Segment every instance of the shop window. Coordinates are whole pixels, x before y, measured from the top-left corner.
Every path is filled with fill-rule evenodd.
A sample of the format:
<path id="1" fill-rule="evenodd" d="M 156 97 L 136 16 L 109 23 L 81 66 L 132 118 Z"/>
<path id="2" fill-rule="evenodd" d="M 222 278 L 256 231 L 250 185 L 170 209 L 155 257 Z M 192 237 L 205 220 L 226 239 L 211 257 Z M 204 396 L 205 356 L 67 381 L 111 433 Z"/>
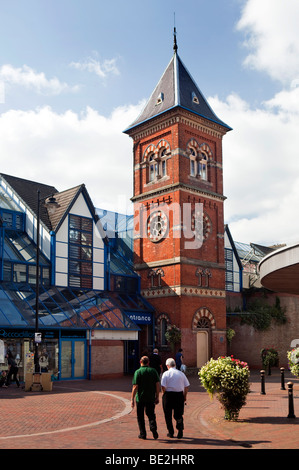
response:
<path id="1" fill-rule="evenodd" d="M 19 380 L 24 381 L 26 377 L 26 373 L 32 373 L 34 370 L 34 341 L 31 339 L 21 339 L 21 337 L 16 339 L 12 338 L 2 340 L 5 354 L 9 350 L 10 350 L 17 364 L 19 370 L 18 371 Z M 39 346 L 39 364 L 41 371 L 50 373 L 53 379 L 57 379 L 59 367 L 58 358 L 58 339 L 49 340 L 45 338 Z M 6 358 L 2 364 L 2 370 L 8 371 L 7 359 Z"/>

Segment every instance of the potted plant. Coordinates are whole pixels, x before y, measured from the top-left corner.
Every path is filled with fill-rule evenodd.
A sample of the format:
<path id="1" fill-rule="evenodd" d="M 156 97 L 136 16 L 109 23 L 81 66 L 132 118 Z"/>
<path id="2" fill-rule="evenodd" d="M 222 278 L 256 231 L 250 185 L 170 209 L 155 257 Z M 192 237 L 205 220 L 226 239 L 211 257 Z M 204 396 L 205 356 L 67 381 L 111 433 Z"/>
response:
<path id="1" fill-rule="evenodd" d="M 207 391 L 212 398 L 215 395 L 224 409 L 225 413 L 225 419 L 230 420 L 237 420 L 240 410 L 246 403 L 246 398 L 249 391 L 249 380 L 250 374 L 248 364 L 242 361 L 233 358 L 233 356 L 228 356 L 226 357 L 220 357 L 217 359 L 212 359 L 200 369 L 199 374 L 202 385 Z"/>
<path id="2" fill-rule="evenodd" d="M 292 350 L 287 352 L 287 356 L 289 360 L 289 364 L 291 373 L 296 377 L 299 378 L 299 347 L 293 349 Z"/>
<path id="3" fill-rule="evenodd" d="M 169 327 L 168 325 L 165 335 L 165 337 L 167 341 L 171 346 L 174 352 L 175 345 L 181 341 L 181 330 L 175 325 L 170 325 Z"/>
<path id="4" fill-rule="evenodd" d="M 279 358 L 278 353 L 274 348 L 265 348 L 261 350 L 261 354 L 262 364 L 264 369 L 268 370 L 268 375 L 271 375 L 271 367 L 278 367 L 279 362 Z"/>

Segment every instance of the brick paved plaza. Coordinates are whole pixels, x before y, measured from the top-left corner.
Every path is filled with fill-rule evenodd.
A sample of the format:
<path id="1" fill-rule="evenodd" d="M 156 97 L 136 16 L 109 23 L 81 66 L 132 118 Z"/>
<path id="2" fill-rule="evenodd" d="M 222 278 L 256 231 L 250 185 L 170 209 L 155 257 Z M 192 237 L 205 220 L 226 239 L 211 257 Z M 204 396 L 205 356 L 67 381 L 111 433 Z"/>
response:
<path id="1" fill-rule="evenodd" d="M 280 373 L 279 369 L 274 369 L 270 377 L 266 375 L 265 395 L 261 395 L 261 386 L 259 370 L 251 372 L 251 392 L 248 396 L 247 404 L 241 411 L 237 422 L 224 421 L 224 413 L 216 399 L 212 400 L 201 386 L 197 376 L 188 376 L 191 384 L 186 407 L 184 437 L 180 439 L 168 439 L 161 402 L 156 408 L 159 438 L 155 441 L 149 431 L 147 440 L 141 442 L 138 438 L 136 411 L 130 408 L 131 383 L 132 377 L 128 376 L 117 379 L 107 379 L 99 381 L 54 382 L 53 392 L 26 392 L 13 383 L 8 389 L 0 389 L 1 422 L 0 441 L 0 449 L 105 449 L 110 456 L 108 450 L 127 449 L 134 450 L 147 449 L 162 452 L 174 450 L 189 452 L 207 449 L 299 449 L 299 381 L 285 371 L 285 390 L 281 390 Z M 295 418 L 288 418 L 289 402 L 287 387 L 288 380 L 294 383 L 294 410 Z"/>

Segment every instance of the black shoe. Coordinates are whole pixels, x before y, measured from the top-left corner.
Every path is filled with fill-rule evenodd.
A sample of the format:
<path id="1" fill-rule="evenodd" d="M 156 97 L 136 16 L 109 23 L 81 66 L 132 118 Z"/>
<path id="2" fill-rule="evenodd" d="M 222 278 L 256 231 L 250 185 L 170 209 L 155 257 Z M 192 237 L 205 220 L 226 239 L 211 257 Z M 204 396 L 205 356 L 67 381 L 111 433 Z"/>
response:
<path id="1" fill-rule="evenodd" d="M 177 438 L 179 439 L 183 437 L 183 432 L 184 431 L 180 430 L 178 432 Z"/>
<path id="2" fill-rule="evenodd" d="M 157 431 L 153 431 L 153 435 L 154 439 L 158 439 L 158 435 Z"/>
<path id="3" fill-rule="evenodd" d="M 146 436 L 142 434 L 139 434 L 138 437 L 140 439 L 146 440 Z"/>
<path id="4" fill-rule="evenodd" d="M 174 437 L 173 433 L 169 433 L 168 432 L 167 437 L 172 438 Z"/>

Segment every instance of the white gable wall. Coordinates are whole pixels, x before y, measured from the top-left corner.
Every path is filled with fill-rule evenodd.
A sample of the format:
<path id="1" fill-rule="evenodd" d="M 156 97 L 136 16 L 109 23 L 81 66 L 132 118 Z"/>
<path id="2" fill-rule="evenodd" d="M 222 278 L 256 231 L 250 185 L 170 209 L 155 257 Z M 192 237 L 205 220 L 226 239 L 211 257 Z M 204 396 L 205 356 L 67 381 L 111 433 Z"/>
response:
<path id="1" fill-rule="evenodd" d="M 67 216 L 60 227 L 56 235 L 55 271 L 55 284 L 59 286 L 68 286 L 68 236 L 69 220 Z M 103 236 L 100 229 L 93 222 L 93 288 L 95 289 L 104 290 L 105 261 L 105 254 Z M 82 194 L 80 194 L 70 211 L 69 214 L 90 218 L 92 218 L 92 215 Z"/>

